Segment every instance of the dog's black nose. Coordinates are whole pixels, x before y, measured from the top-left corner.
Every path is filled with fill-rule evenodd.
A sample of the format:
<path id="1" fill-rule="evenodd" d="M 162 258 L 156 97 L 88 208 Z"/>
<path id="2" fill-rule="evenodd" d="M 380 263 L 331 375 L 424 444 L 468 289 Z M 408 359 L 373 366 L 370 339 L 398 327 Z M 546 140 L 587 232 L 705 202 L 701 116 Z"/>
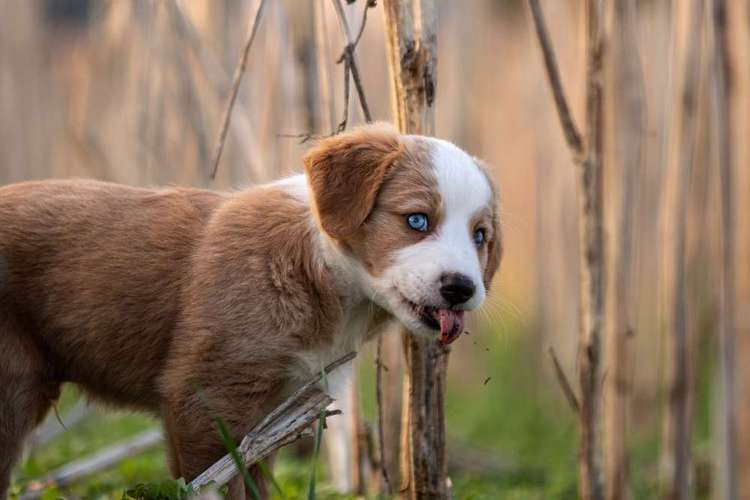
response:
<path id="1" fill-rule="evenodd" d="M 472 279 L 462 274 L 453 273 L 453 274 L 442 275 L 440 292 L 443 298 L 451 305 L 457 305 L 465 303 L 474 295 L 476 287 Z"/>

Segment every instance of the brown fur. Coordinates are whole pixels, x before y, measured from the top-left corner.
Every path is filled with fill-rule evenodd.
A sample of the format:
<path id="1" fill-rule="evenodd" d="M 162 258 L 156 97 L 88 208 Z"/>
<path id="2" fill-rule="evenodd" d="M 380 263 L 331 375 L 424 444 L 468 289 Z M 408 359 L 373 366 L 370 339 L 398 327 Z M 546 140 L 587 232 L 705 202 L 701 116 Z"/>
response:
<path id="1" fill-rule="evenodd" d="M 92 181 L 50 181 L 21 183 L 0 188 L 0 481 L 0 498 L 4 495 L 24 439 L 43 418 L 65 381 L 76 383 L 95 399 L 152 412 L 163 419 L 172 473 L 190 480 L 225 453 L 208 409 L 224 421 L 237 441 L 284 397 L 300 368 L 297 353 L 326 348 L 340 332 L 344 311 L 353 305 L 320 254 L 320 226 L 334 240 L 351 249 L 373 274 L 385 268 L 391 251 L 420 237 L 392 222 L 406 211 L 425 211 L 439 218 L 440 202 L 432 178 L 417 166 L 424 160 L 424 150 L 388 129 L 375 126 L 325 141 L 308 154 L 305 164 L 312 192 L 315 220 L 307 204 L 272 184 L 233 194 L 191 189 L 148 190 Z M 230 484 L 230 498 L 243 498 L 245 489 L 239 478 Z M 373 330 L 389 316 L 376 307 L 370 323 Z M 491 277 L 500 256 L 490 247 L 487 268 Z"/>
<path id="2" fill-rule="evenodd" d="M 424 167 L 430 164 L 429 154 L 425 145 L 414 139 L 408 139 L 408 143 L 402 144 L 400 156 L 396 159 L 390 172 L 384 179 L 370 215 L 357 229 L 352 235 L 344 239 L 345 243 L 373 276 L 378 276 L 389 265 L 392 254 L 399 249 L 417 242 L 426 237 L 428 233 L 420 233 L 409 229 L 403 221 L 409 213 L 426 213 L 435 226 L 440 224 L 442 210 L 440 194 L 437 189 L 437 182 L 431 169 Z"/>
<path id="3" fill-rule="evenodd" d="M 75 382 L 96 399 L 149 411 L 164 418 L 174 475 L 191 479 L 225 453 L 206 407 L 195 392 L 197 386 L 208 406 L 226 422 L 237 440 L 280 400 L 294 364 L 291 354 L 330 343 L 341 307 L 320 260 L 310 252 L 317 234 L 304 204 L 278 189 L 258 188 L 231 196 L 190 189 L 154 191 L 89 181 L 51 181 L 19 184 L 0 188 L 0 257 L 7 270 L 0 287 L 0 377 L 5 382 L 0 389 L 0 449 L 12 451 L 0 458 L 3 489 L 23 438 L 45 414 L 63 382 Z M 235 482 L 231 488 L 241 492 L 243 484 Z"/>
<path id="4" fill-rule="evenodd" d="M 390 126 L 378 124 L 374 126 L 356 130 L 350 133 L 334 137 L 322 142 L 304 157 L 305 169 L 311 187 L 316 214 L 322 228 L 334 239 L 343 240 L 351 238 L 371 212 L 381 185 L 394 167 L 403 149 L 403 145 L 398 136 Z"/>

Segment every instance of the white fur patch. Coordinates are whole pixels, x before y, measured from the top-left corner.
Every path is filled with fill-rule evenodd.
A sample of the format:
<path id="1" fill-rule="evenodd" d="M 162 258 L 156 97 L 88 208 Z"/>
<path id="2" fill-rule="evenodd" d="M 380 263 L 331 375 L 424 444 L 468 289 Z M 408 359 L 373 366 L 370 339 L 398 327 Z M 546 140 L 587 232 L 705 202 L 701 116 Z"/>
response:
<path id="1" fill-rule="evenodd" d="M 442 198 L 444 218 L 437 230 L 437 240 L 426 250 L 430 258 L 435 258 L 444 268 L 444 272 L 460 273 L 471 278 L 478 289 L 474 296 L 467 305 L 467 309 L 473 309 L 483 302 L 485 293 L 482 276 L 482 269 L 478 257 L 477 249 L 473 241 L 473 229 L 469 224 L 477 212 L 491 205 L 493 195 L 492 190 L 485 175 L 469 155 L 451 143 L 443 140 L 429 139 L 435 146 L 433 152 L 433 164 Z"/>
<path id="2" fill-rule="evenodd" d="M 442 276 L 455 273 L 465 275 L 473 281 L 476 290 L 472 298 L 460 306 L 463 310 L 477 309 L 485 299 L 486 292 L 483 280 L 483 271 L 473 237 L 472 221 L 480 211 L 491 207 L 493 192 L 488 180 L 477 164 L 468 154 L 449 142 L 433 138 L 413 137 L 413 139 L 427 141 L 431 151 L 432 168 L 441 197 L 443 217 L 438 226 L 431 228 L 431 234 L 420 242 L 403 248 L 394 254 L 393 264 L 378 278 L 370 281 L 373 299 L 398 317 L 405 326 L 415 333 L 434 335 L 414 314 L 412 306 L 406 303 L 404 299 L 414 304 L 436 307 L 448 307 L 440 292 Z"/>
<path id="3" fill-rule="evenodd" d="M 306 379 L 317 373 L 321 373 L 326 366 L 347 354 L 351 352 L 359 350 L 365 338 L 370 317 L 371 308 L 369 303 L 363 302 L 356 306 L 349 308 L 344 308 L 345 317 L 341 324 L 339 331 L 335 332 L 333 336 L 333 344 L 319 349 L 298 353 L 297 357 L 300 359 L 304 368 L 299 375 L 301 379 Z M 341 394 L 352 374 L 352 362 L 348 362 L 327 375 L 324 383 L 328 393 L 335 397 Z"/>
<path id="4" fill-rule="evenodd" d="M 310 197 L 307 180 L 305 174 L 296 175 L 284 178 L 269 184 L 269 186 L 280 188 L 302 202 L 309 203 Z"/>

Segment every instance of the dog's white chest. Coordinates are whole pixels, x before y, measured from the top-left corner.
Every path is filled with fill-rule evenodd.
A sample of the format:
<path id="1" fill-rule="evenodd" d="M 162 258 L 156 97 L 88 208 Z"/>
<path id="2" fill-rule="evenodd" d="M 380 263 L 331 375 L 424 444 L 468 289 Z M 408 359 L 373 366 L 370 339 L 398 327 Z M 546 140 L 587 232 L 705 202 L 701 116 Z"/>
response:
<path id="1" fill-rule="evenodd" d="M 370 304 L 363 304 L 345 312 L 344 318 L 338 330 L 333 337 L 333 342 L 321 348 L 300 353 L 298 357 L 302 363 L 304 373 L 300 373 L 300 378 L 308 378 L 314 374 L 322 372 L 326 366 L 347 354 L 360 349 L 367 332 L 371 308 Z M 349 362 L 326 376 L 325 382 L 329 393 L 336 397 L 345 386 L 352 373 L 352 362 Z"/>

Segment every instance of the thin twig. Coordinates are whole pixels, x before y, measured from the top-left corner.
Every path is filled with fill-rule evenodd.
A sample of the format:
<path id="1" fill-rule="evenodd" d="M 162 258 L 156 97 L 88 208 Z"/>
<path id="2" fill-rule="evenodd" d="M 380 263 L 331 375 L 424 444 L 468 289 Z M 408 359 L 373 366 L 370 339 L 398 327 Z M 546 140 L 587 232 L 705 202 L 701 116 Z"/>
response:
<path id="1" fill-rule="evenodd" d="M 550 40 L 543 12 L 538 0 L 528 0 L 535 28 L 542 52 L 546 71 L 560 121 L 562 126 L 566 141 L 571 149 L 574 157 L 578 161 L 583 155 L 584 149 L 581 135 L 573 119 L 563 88 L 556 56 Z"/>
<path id="2" fill-rule="evenodd" d="M 220 160 L 223 150 L 234 104 L 238 94 L 241 81 L 244 74 L 251 46 L 257 33 L 260 19 L 264 8 L 266 4 L 266 0 L 259 0 L 258 6 L 255 12 L 239 62 L 234 74 L 231 92 L 224 113 L 221 127 L 215 149 L 210 176 L 212 180 L 215 178 Z"/>
<path id="3" fill-rule="evenodd" d="M 380 467 L 386 489 L 386 495 L 392 495 L 392 488 L 387 468 L 385 450 L 384 423 L 382 387 L 382 374 L 383 370 L 382 357 L 382 344 L 383 342 L 382 335 L 379 335 L 377 343 L 376 366 L 376 392 L 378 415 L 378 437 L 380 452 Z"/>
<path id="4" fill-rule="evenodd" d="M 350 89 L 349 80 L 349 75 L 351 74 L 357 92 L 364 117 L 367 123 L 371 123 L 372 119 L 365 95 L 364 90 L 355 56 L 355 50 L 363 34 L 367 19 L 367 12 L 370 8 L 375 6 L 374 0 L 366 0 L 359 30 L 357 36 L 353 37 L 340 0 L 332 0 L 341 26 L 347 41 L 347 43 L 337 63 L 345 63 L 345 80 L 344 97 L 345 101 L 344 112 L 344 117 L 342 121 L 338 126 L 337 133 L 345 130 L 348 122 L 348 109 Z"/>
<path id="5" fill-rule="evenodd" d="M 206 77 L 212 83 L 208 87 L 211 91 L 212 101 L 221 102 L 224 98 L 225 92 L 230 88 L 232 75 L 227 74 L 223 66 L 217 59 L 215 54 L 202 39 L 200 33 L 184 10 L 183 6 L 175 0 L 165 3 L 170 10 L 176 29 L 182 36 Z M 230 129 L 245 158 L 255 180 L 263 179 L 265 161 L 263 155 L 263 149 L 258 144 L 257 134 L 253 125 L 248 111 L 241 101 L 236 101 L 233 108 Z"/>
<path id="6" fill-rule="evenodd" d="M 338 125 L 336 130 L 333 135 L 343 132 L 346 128 L 348 124 L 349 105 L 350 97 L 350 77 L 351 67 L 347 61 L 344 67 L 344 96 L 343 117 L 342 121 Z"/>
<path id="7" fill-rule="evenodd" d="M 311 133 L 301 133 L 295 134 L 283 133 L 276 136 L 282 138 L 300 139 L 299 144 L 304 144 L 309 141 L 316 141 L 328 137 L 322 135 Z"/>
<path id="8" fill-rule="evenodd" d="M 553 348 L 550 346 L 547 350 L 552 361 L 557 379 L 568 403 L 576 414 L 578 414 L 580 407 L 578 400 L 567 377 L 564 372 Z"/>
<path id="9" fill-rule="evenodd" d="M 28 449 L 33 450 L 44 446 L 69 428 L 73 427 L 91 413 L 92 409 L 84 398 L 80 398 L 64 415 L 62 419 L 56 418 L 51 414 L 42 425 L 34 433 L 28 444 Z"/>

